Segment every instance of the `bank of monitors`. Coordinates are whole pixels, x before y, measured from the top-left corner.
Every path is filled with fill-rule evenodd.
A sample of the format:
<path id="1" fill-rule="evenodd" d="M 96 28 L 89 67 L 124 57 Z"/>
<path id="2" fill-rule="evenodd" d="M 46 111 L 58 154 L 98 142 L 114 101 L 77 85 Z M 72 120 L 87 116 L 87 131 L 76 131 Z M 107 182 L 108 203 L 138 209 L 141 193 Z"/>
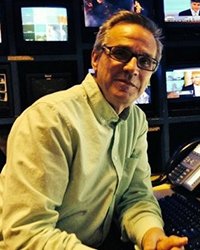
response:
<path id="1" fill-rule="evenodd" d="M 27 0 L 18 0 L 14 2 L 14 10 L 15 26 L 17 53 L 24 54 L 58 54 L 62 53 L 69 54 L 74 50 L 74 16 L 75 16 L 73 12 L 72 1 L 68 0 L 43 0 L 39 1 Z"/>
<path id="2" fill-rule="evenodd" d="M 171 67 L 166 70 L 166 83 L 167 97 L 169 108 L 169 112 L 176 115 L 200 114 L 200 105 L 199 107 L 200 99 L 200 65 L 196 65 L 192 67 L 192 66 L 178 65 Z"/>

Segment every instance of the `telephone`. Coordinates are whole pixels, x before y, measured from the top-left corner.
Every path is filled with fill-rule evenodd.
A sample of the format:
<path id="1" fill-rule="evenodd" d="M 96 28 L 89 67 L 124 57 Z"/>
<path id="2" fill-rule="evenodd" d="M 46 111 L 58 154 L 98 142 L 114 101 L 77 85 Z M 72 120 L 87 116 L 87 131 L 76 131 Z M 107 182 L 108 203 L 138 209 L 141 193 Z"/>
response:
<path id="1" fill-rule="evenodd" d="M 153 186 L 164 183 L 164 182 L 168 181 L 174 185 L 174 186 L 178 187 L 180 186 L 185 188 L 190 191 L 192 191 L 197 188 L 200 184 L 200 138 L 196 138 L 180 146 L 169 160 L 166 167 L 167 171 L 162 176 L 161 175 L 157 181 L 156 179 L 156 183 L 153 183 Z"/>
<path id="2" fill-rule="evenodd" d="M 193 191 L 200 183 L 200 143 L 198 143 L 198 145 L 185 157 L 176 166 L 168 173 L 168 177 L 172 184 L 177 185 L 181 185 L 190 191 Z"/>

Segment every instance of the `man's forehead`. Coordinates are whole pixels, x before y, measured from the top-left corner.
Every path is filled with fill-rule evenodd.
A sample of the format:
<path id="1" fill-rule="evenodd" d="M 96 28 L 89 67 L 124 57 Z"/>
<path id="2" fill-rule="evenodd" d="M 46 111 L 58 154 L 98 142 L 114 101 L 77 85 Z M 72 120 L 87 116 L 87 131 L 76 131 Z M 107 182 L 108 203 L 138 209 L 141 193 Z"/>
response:
<path id="1" fill-rule="evenodd" d="M 151 56 L 155 56 L 157 52 L 157 46 L 156 41 L 153 35 L 149 30 L 142 26 L 138 24 L 128 23 L 121 23 L 112 27 L 108 32 L 104 42 L 107 44 L 114 46 L 117 45 L 136 46 L 140 46 L 145 49 L 149 50 L 149 52 L 153 55 Z"/>
<path id="2" fill-rule="evenodd" d="M 114 40 L 115 38 L 120 39 L 136 39 L 141 38 L 141 40 L 145 39 L 146 42 L 146 38 L 150 38 L 148 40 L 151 38 L 154 40 L 153 34 L 148 30 L 144 27 L 138 24 L 126 23 L 121 23 L 114 26 L 108 31 L 107 35 L 107 39 L 110 40 Z"/>

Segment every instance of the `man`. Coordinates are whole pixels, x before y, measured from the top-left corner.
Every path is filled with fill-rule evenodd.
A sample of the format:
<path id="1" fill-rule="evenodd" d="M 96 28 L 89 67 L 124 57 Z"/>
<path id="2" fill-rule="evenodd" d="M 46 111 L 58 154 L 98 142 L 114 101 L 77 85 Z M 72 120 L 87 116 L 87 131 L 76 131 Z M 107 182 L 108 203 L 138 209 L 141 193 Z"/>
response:
<path id="1" fill-rule="evenodd" d="M 161 57 L 162 45 L 160 41 L 160 31 L 155 24 L 148 19 L 132 12 L 122 11 L 115 15 L 100 28 L 92 53 L 92 66 L 94 70 L 94 75 L 88 74 L 82 84 L 67 90 L 49 95 L 39 100 L 26 110 L 16 121 L 9 136 L 7 151 L 7 161 L 1 176 L 1 224 L 2 237 L 0 249 L 52 249 L 79 250 L 100 249 L 109 232 L 111 224 L 114 220 L 121 229 L 121 236 L 123 240 L 131 240 L 144 250 L 153 249 L 159 250 L 174 249 L 181 249 L 187 242 L 187 238 L 174 236 L 166 237 L 162 229 L 163 225 L 158 204 L 152 192 L 149 167 L 147 157 L 147 123 L 144 113 L 133 103 L 144 91 L 152 74 L 156 70 Z"/>
<path id="2" fill-rule="evenodd" d="M 191 0 L 191 8 L 180 12 L 179 15 L 180 16 L 199 16 L 200 14 L 199 15 L 200 7 L 200 1 L 198 0 Z"/>

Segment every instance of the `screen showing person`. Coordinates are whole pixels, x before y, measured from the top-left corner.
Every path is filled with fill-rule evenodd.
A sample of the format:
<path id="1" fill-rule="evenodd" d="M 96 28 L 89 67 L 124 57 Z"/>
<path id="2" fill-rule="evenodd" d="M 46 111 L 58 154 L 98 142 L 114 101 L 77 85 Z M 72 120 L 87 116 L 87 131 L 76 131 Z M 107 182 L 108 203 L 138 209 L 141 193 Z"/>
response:
<path id="1" fill-rule="evenodd" d="M 68 39 L 68 29 L 67 10 L 66 8 L 58 7 L 22 7 L 21 9 L 21 13 L 23 29 L 23 36 L 25 41 L 67 41 Z"/>
<path id="2" fill-rule="evenodd" d="M 171 0 L 164 0 L 164 18 L 165 22 L 181 22 L 192 23 L 196 23 L 200 22 L 199 9 L 200 11 L 200 1 L 198 0 L 192 1 L 194 0 L 184 0 L 176 2 L 177 1 Z"/>
<path id="3" fill-rule="evenodd" d="M 193 94 L 193 96 L 200 96 L 200 70 L 198 71 L 193 71 L 191 74 L 191 83 L 185 86 L 183 86 L 183 90 L 191 90 Z"/>
<path id="4" fill-rule="evenodd" d="M 180 69 L 169 71 L 166 72 L 166 76 L 167 94 L 168 99 L 175 98 L 191 98 L 195 97 L 200 96 L 200 68 L 196 69 Z"/>
<path id="5" fill-rule="evenodd" d="M 97 27 L 101 26 L 102 23 L 115 12 L 124 9 L 133 11 L 137 13 L 141 13 L 145 15 L 146 13 L 146 7 L 144 7 L 143 0 L 142 1 L 126 0 L 111 1 L 105 0 L 83 0 L 84 8 L 84 13 L 85 27 Z"/>
<path id="6" fill-rule="evenodd" d="M 190 8 L 182 11 L 180 13 L 179 11 L 179 16 L 199 16 L 200 6 L 200 1 L 196 0 L 191 0 L 190 3 Z"/>

